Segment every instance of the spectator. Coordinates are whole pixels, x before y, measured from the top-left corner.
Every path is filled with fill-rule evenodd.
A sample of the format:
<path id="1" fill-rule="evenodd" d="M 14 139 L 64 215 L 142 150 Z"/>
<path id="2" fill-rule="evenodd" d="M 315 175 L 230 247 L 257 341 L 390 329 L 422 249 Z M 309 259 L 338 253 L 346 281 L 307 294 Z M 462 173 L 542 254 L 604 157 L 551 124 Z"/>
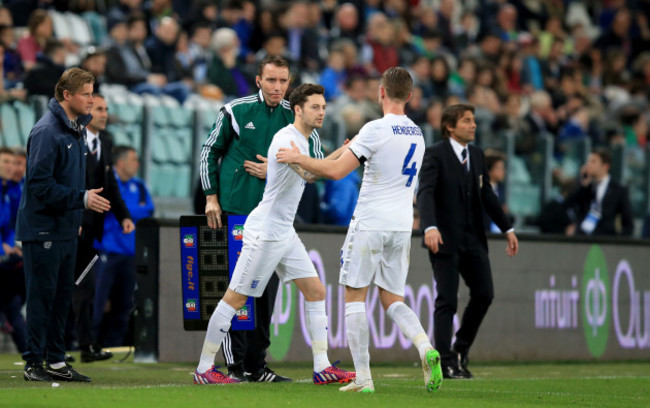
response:
<path id="1" fill-rule="evenodd" d="M 420 124 L 424 122 L 426 118 L 426 104 L 424 100 L 423 95 L 422 89 L 415 85 L 412 89 L 412 96 L 407 102 L 405 106 L 406 115 L 414 122 L 417 124 Z"/>
<path id="2" fill-rule="evenodd" d="M 289 61 L 291 68 L 298 70 L 296 62 L 292 61 L 288 50 L 286 46 L 286 37 L 282 32 L 276 31 L 269 34 L 265 40 L 262 47 L 255 55 L 255 60 L 257 64 L 269 56 L 274 56 L 281 57 Z"/>
<path id="3" fill-rule="evenodd" d="M 151 61 L 151 73 L 163 75 L 169 83 L 175 83 L 177 87 L 177 92 L 173 95 L 181 104 L 186 99 L 190 92 L 190 87 L 183 82 L 187 78 L 182 76 L 182 73 L 177 69 L 176 60 L 176 42 L 179 36 L 180 28 L 176 20 L 170 17 L 165 17 L 159 22 L 154 34 L 145 41 L 145 49 Z"/>
<path id="4" fill-rule="evenodd" d="M 449 96 L 450 92 L 449 84 L 450 70 L 449 64 L 444 57 L 439 56 L 433 59 L 431 63 L 431 78 L 432 96 L 438 99 L 445 99 Z"/>
<path id="5" fill-rule="evenodd" d="M 239 20 L 234 23 L 231 28 L 235 30 L 239 39 L 240 45 L 240 53 L 238 56 L 239 59 L 246 62 L 253 62 L 254 54 L 251 48 L 252 38 L 255 28 L 256 2 L 249 0 L 244 0 L 242 3 L 242 12 Z"/>
<path id="6" fill-rule="evenodd" d="M 24 73 L 23 64 L 20 56 L 16 49 L 16 44 L 14 32 L 14 27 L 10 25 L 0 25 L 0 46 L 2 46 L 4 50 L 3 55 L 3 62 L 2 66 L 4 75 L 4 89 L 12 89 L 18 84 L 22 82 Z"/>
<path id="7" fill-rule="evenodd" d="M 47 11 L 42 9 L 36 9 L 31 14 L 28 23 L 28 27 L 29 31 L 27 35 L 20 39 L 17 46 L 17 50 L 20 56 L 26 71 L 31 70 L 37 62 L 37 54 L 44 51 L 48 42 L 53 36 L 53 23 Z M 51 90 L 48 94 L 52 92 Z"/>
<path id="8" fill-rule="evenodd" d="M 412 77 L 414 82 L 414 86 L 418 86 L 422 89 L 423 95 L 427 100 L 433 96 L 434 94 L 433 88 L 431 82 L 431 64 L 428 58 L 419 55 L 411 65 L 409 71 Z"/>
<path id="9" fill-rule="evenodd" d="M 113 211 L 107 214 L 104 224 L 103 240 L 97 247 L 101 255 L 96 271 L 95 298 L 93 320 L 93 330 L 98 341 L 104 347 L 120 346 L 131 343 L 125 343 L 130 314 L 133 308 L 133 300 L 135 289 L 135 231 L 125 234 Z M 144 181 L 136 177 L 139 167 L 138 153 L 130 146 L 115 146 L 113 150 L 114 172 L 120 192 L 134 223 L 153 215 L 154 204 Z M 110 312 L 104 313 L 108 302 L 110 302 Z"/>
<path id="10" fill-rule="evenodd" d="M 54 95 L 54 89 L 58 80 L 65 69 L 66 50 L 63 43 L 55 39 L 48 40 L 48 42 L 43 53 L 38 56 L 36 64 L 28 71 L 24 81 L 24 86 L 27 91 L 28 95 L 44 95 L 50 98 Z"/>
<path id="11" fill-rule="evenodd" d="M 172 5 L 172 0 L 155 0 L 145 3 L 142 10 L 146 20 L 147 37 L 151 37 L 155 34 L 163 20 L 168 17 L 171 18 L 175 18 L 175 16 Z"/>
<path id="12" fill-rule="evenodd" d="M 433 99 L 428 103 L 426 110 L 426 124 L 430 126 L 432 133 L 432 142 L 438 142 L 441 138 L 441 130 L 440 132 L 441 119 L 444 106 L 442 101 L 438 99 Z"/>
<path id="13" fill-rule="evenodd" d="M 196 86 L 204 84 L 208 81 L 208 69 L 210 65 L 211 56 L 210 49 L 210 43 L 212 34 L 212 30 L 208 22 L 196 23 L 191 29 L 188 47 L 189 61 L 188 68 L 191 72 L 191 76 Z"/>
<path id="14" fill-rule="evenodd" d="M 351 75 L 346 79 L 343 90 L 343 94 L 340 96 L 328 106 L 328 116 L 331 118 L 338 118 L 346 107 L 353 106 L 355 111 L 360 112 L 362 117 L 360 120 L 365 122 L 367 119 L 365 116 L 363 107 L 364 105 L 366 94 L 366 78 L 360 75 Z"/>
<path id="15" fill-rule="evenodd" d="M 587 163 L 581 169 L 581 179 L 579 185 L 568 197 L 565 204 L 566 208 L 576 207 L 576 234 L 583 235 L 631 236 L 633 232 L 633 223 L 632 212 L 627 188 L 612 179 L 609 173 L 612 162 L 610 154 L 605 149 L 596 149 L 589 155 Z M 618 220 L 620 216 L 620 225 Z"/>
<path id="16" fill-rule="evenodd" d="M 84 69 L 92 73 L 95 77 L 94 92 L 98 93 L 101 85 L 105 80 L 105 76 L 107 60 L 105 51 L 101 48 L 93 46 L 90 46 L 86 51 L 82 59 L 81 66 Z"/>
<path id="17" fill-rule="evenodd" d="M 362 58 L 369 72 L 381 74 L 390 67 L 399 66 L 398 51 L 394 44 L 395 36 L 395 28 L 383 13 L 374 13 L 368 23 L 367 33 L 364 45 L 362 49 Z"/>
<path id="18" fill-rule="evenodd" d="M 449 78 L 449 82 L 450 94 L 463 98 L 466 97 L 467 88 L 473 86 L 476 80 L 476 74 L 477 66 L 476 61 L 472 58 L 462 58 L 460 61 L 456 72 L 452 73 Z"/>
<path id="19" fill-rule="evenodd" d="M 357 7 L 351 3 L 347 2 L 338 6 L 336 10 L 334 24 L 329 33 L 330 43 L 337 40 L 344 38 L 352 41 L 358 49 L 361 45 L 361 38 L 363 34 L 363 27 L 360 23 L 359 14 Z"/>
<path id="20" fill-rule="evenodd" d="M 344 59 L 343 53 L 333 49 L 329 54 L 326 68 L 321 72 L 319 84 L 325 88 L 325 97 L 328 102 L 336 98 L 342 94 L 343 84 L 345 80 Z"/>
<path id="21" fill-rule="evenodd" d="M 537 139 L 540 134 L 547 133 L 553 133 L 557 125 L 557 118 L 553 108 L 551 98 L 547 92 L 543 91 L 536 91 L 531 95 L 530 102 L 530 111 L 524 116 L 525 124 L 524 131 L 516 135 L 515 147 L 517 155 L 529 155 L 536 151 L 537 145 Z"/>
<path id="22" fill-rule="evenodd" d="M 239 97 L 243 97 L 250 92 L 251 86 L 250 82 L 245 73 L 245 69 L 236 57 L 239 55 L 239 40 L 235 31 L 229 28 L 220 28 L 213 33 L 211 41 L 211 48 L 214 54 L 211 65 L 209 67 L 208 75 L 210 82 L 220 88 L 228 100 Z"/>
<path id="23" fill-rule="evenodd" d="M 124 21 L 116 21 L 110 29 L 112 46 L 109 48 L 106 71 L 108 82 L 126 85 L 131 91 L 139 94 L 148 93 L 155 95 L 167 94 L 183 102 L 189 93 L 189 86 L 182 82 L 169 82 L 164 74 L 151 72 L 152 62 L 144 45 L 146 37 L 146 19 L 142 14 L 130 15 L 126 27 L 122 27 Z M 166 39 L 172 28 L 171 23 L 162 29 Z M 123 28 L 128 28 L 125 34 Z"/>
<path id="24" fill-rule="evenodd" d="M 462 50 L 475 46 L 476 45 L 479 33 L 481 27 L 478 19 L 473 11 L 465 10 L 461 16 L 459 24 L 454 29 L 454 38 L 455 50 L 457 54 Z"/>
<path id="25" fill-rule="evenodd" d="M 210 27 L 211 31 L 215 30 L 217 27 L 217 22 L 219 15 L 218 4 L 218 0 L 199 0 L 197 1 L 191 2 L 191 7 L 186 18 L 183 19 L 183 29 L 191 33 L 193 26 L 206 24 Z"/>
<path id="26" fill-rule="evenodd" d="M 623 126 L 623 130 L 625 139 L 625 145 L 632 148 L 645 148 L 648 137 L 648 124 L 646 116 L 635 108 L 627 107 L 622 110 L 620 120 Z"/>
<path id="27" fill-rule="evenodd" d="M 577 141 L 579 142 L 589 138 L 588 130 L 589 128 L 589 110 L 583 107 L 579 109 L 571 116 L 569 120 L 561 129 L 557 139 L 557 147 L 556 151 L 558 152 L 560 158 L 566 152 L 570 151 Z"/>
<path id="28" fill-rule="evenodd" d="M 286 31 L 287 45 L 292 60 L 297 62 L 301 68 L 309 72 L 317 72 L 321 67 L 322 63 L 319 52 L 320 43 L 318 34 L 313 27 L 308 25 L 308 9 L 307 4 L 303 1 L 291 2 L 286 11 L 281 16 L 280 21 L 281 27 Z"/>
<path id="29" fill-rule="evenodd" d="M 455 0 L 441 0 L 437 14 L 438 28 L 442 32 L 443 45 L 448 49 L 454 51 L 456 46 L 454 42 L 453 24 L 454 14 L 454 8 Z"/>
<path id="30" fill-rule="evenodd" d="M 142 6 L 143 0 L 119 0 L 112 5 L 107 14 L 107 19 L 117 19 L 126 21 L 129 15 L 136 13 L 142 13 Z"/>
<path id="31" fill-rule="evenodd" d="M 506 44 L 514 45 L 518 39 L 517 15 L 517 11 L 516 7 L 508 3 L 503 3 L 500 7 L 497 15 L 496 22 L 497 32 L 501 40 Z"/>
<path id="32" fill-rule="evenodd" d="M 549 234 L 574 235 L 575 231 L 575 213 L 574 209 L 566 206 L 565 201 L 573 189 L 575 184 L 575 179 L 570 179 L 561 182 L 560 193 L 555 195 L 552 199 L 543 206 L 540 212 L 537 223 L 542 233 Z"/>
<path id="33" fill-rule="evenodd" d="M 509 214 L 506 202 L 505 188 L 506 172 L 506 166 L 505 155 L 498 151 L 489 149 L 485 151 L 485 164 L 489 178 L 491 188 L 498 199 L 504 213 L 508 218 L 510 223 L 513 224 L 513 219 Z M 483 219 L 486 232 L 499 234 L 501 232 L 497 225 L 492 220 L 485 210 L 484 208 L 484 215 Z"/>

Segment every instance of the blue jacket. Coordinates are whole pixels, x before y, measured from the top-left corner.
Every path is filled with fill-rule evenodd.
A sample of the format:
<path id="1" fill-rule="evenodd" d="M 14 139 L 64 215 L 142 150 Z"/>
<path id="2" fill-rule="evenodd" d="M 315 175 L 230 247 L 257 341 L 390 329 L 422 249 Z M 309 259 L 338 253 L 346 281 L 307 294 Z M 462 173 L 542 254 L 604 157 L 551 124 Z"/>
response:
<path id="1" fill-rule="evenodd" d="M 135 177 L 125 182 L 120 179 L 117 174 L 115 175 L 120 191 L 121 195 L 131 215 L 131 219 L 135 224 L 138 220 L 152 216 L 154 211 L 154 205 L 151 197 L 143 180 Z M 111 210 L 106 216 L 104 225 L 103 238 L 101 243 L 95 241 L 95 247 L 99 250 L 106 253 L 135 256 L 135 231 L 129 234 L 123 234 L 122 227 Z"/>
<path id="2" fill-rule="evenodd" d="M 359 190 L 361 181 L 361 177 L 357 171 L 353 171 L 345 177 L 339 180 L 327 180 L 326 183 L 322 206 L 324 215 L 325 223 L 337 225 L 349 225 L 354 212 L 359 195 Z"/>
<path id="3" fill-rule="evenodd" d="M 84 139 L 85 127 L 92 119 L 92 115 L 82 115 L 77 118 L 78 123 L 84 130 L 75 130 L 71 125 L 62 107 L 58 101 L 51 99 L 49 103 L 49 111 L 35 124 L 30 133 L 27 144 L 27 168 L 23 194 L 19 206 L 16 230 L 16 241 L 55 241 L 75 239 L 78 235 L 84 204 L 85 183 L 86 149 Z"/>

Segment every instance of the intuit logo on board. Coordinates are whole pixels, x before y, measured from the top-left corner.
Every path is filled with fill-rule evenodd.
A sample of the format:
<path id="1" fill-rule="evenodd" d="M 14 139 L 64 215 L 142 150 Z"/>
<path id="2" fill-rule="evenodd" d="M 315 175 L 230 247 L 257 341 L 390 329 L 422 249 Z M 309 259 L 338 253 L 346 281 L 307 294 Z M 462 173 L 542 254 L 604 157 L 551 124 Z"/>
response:
<path id="1" fill-rule="evenodd" d="M 605 256 L 599 245 L 592 245 L 586 257 L 579 291 L 578 276 L 571 276 L 571 288 L 557 288 L 555 275 L 551 275 L 549 281 L 550 288 L 535 291 L 535 327 L 541 329 L 570 330 L 578 330 L 578 322 L 582 322 L 582 327 L 587 347 L 592 357 L 599 358 L 605 353 L 609 342 L 610 331 L 613 327 L 618 346 L 624 349 L 650 349 L 650 290 L 637 290 L 633 270 L 628 261 L 624 259 L 619 259 L 611 281 Z"/>

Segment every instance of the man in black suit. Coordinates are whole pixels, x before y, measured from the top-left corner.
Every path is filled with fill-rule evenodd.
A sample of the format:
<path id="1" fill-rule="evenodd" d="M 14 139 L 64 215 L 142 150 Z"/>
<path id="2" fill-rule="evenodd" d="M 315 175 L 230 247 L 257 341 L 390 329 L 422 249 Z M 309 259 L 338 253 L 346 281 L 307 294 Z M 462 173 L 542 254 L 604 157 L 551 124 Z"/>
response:
<path id="1" fill-rule="evenodd" d="M 609 172 L 612 161 L 610 154 L 604 149 L 596 149 L 589 156 L 586 164 L 581 171 L 582 177 L 580 185 L 565 201 L 567 207 L 574 207 L 576 211 L 576 219 L 578 224 L 576 230 L 578 235 L 625 236 L 631 236 L 634 228 L 632 212 L 627 188 L 618 183 L 610 177 Z M 617 225 L 619 215 L 620 217 L 620 233 Z"/>
<path id="2" fill-rule="evenodd" d="M 423 161 L 417 200 L 424 234 L 424 244 L 428 248 L 437 288 L 434 317 L 434 334 L 435 346 L 441 354 L 444 378 L 472 378 L 471 374 L 467 368 L 468 353 L 494 295 L 486 235 L 483 226 L 483 208 L 506 236 L 507 244 L 506 253 L 512 257 L 518 252 L 518 241 L 497 197 L 491 187 L 482 149 L 468 143 L 475 139 L 476 124 L 474 118 L 474 106 L 458 103 L 445 109 L 441 122 L 443 140 L 426 149 Z M 462 276 L 470 291 L 470 298 L 452 349 L 453 317 L 457 310 L 459 277 Z"/>
<path id="3" fill-rule="evenodd" d="M 99 189 L 101 195 L 111 201 L 111 209 L 121 223 L 124 234 L 132 232 L 135 228 L 128 210 L 122 198 L 115 178 L 111 156 L 112 143 L 105 131 L 108 114 L 108 109 L 105 99 L 100 94 L 95 94 L 91 113 L 93 117 L 86 129 L 87 152 L 86 157 L 86 186 Z M 92 322 L 95 288 L 95 278 L 92 268 L 73 293 L 72 304 L 75 320 L 75 331 L 81 353 L 81 362 L 89 362 L 108 359 L 112 357 L 112 353 L 102 350 L 95 342 L 92 327 Z M 79 277 L 97 253 L 93 246 L 94 240 L 102 241 L 105 214 L 86 210 L 83 213 L 82 225 L 78 242 L 75 272 L 75 280 Z"/>

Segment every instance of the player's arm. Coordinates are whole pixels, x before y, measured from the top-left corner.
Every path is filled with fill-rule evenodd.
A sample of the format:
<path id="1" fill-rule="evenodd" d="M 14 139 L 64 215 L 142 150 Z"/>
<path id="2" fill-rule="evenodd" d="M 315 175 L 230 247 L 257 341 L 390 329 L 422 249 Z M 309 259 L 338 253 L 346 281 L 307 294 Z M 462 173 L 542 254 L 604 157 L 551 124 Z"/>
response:
<path id="1" fill-rule="evenodd" d="M 317 176 L 337 180 L 341 179 L 359 166 L 359 161 L 355 155 L 348 149 L 344 149 L 343 153 L 333 160 L 318 160 L 302 154 L 296 145 L 292 142 L 292 148 L 280 148 L 276 156 L 278 162 L 299 165 L 303 169 Z"/>
<path id="2" fill-rule="evenodd" d="M 314 174 L 307 171 L 296 164 L 288 163 L 288 166 L 307 182 L 309 183 L 313 183 L 319 180 L 321 178 Z"/>

